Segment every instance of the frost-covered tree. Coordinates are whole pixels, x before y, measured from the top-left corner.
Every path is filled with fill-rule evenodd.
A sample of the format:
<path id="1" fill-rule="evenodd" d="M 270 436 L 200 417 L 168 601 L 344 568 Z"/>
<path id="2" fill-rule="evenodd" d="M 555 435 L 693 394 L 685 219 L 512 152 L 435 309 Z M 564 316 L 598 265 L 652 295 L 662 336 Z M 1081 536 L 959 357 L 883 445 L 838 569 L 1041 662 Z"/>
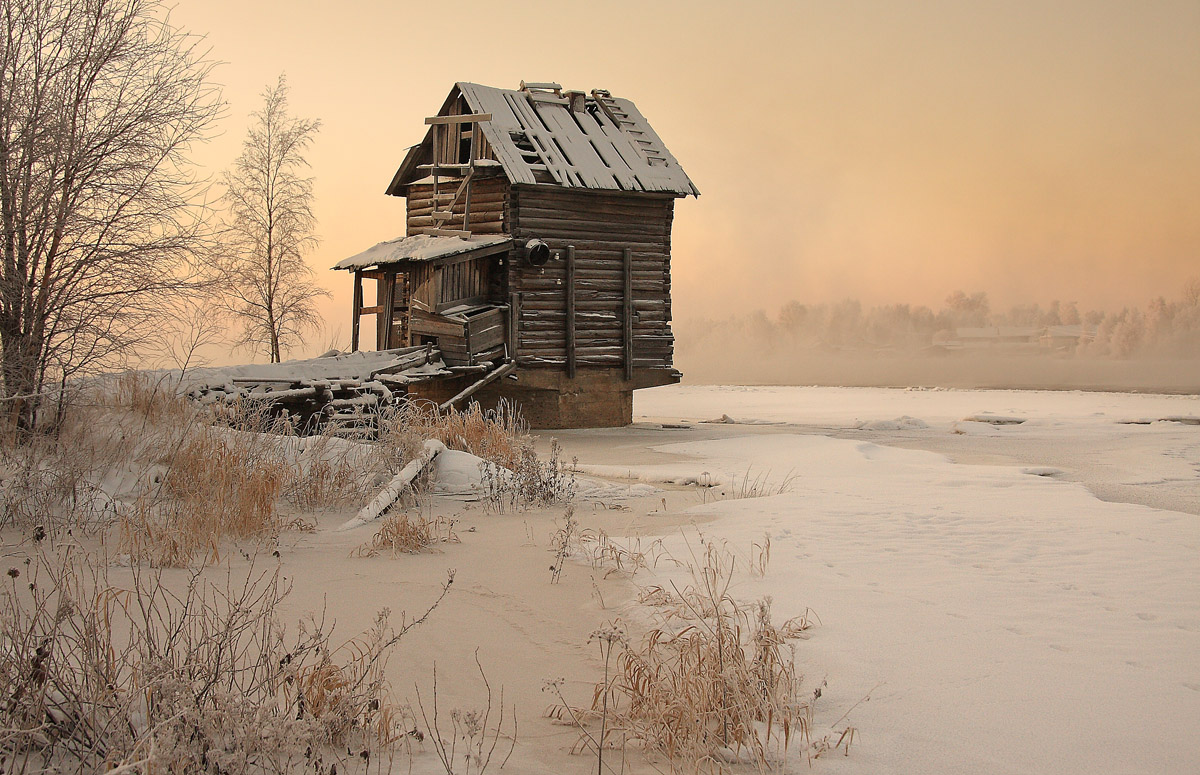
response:
<path id="1" fill-rule="evenodd" d="M 189 171 L 187 155 L 221 110 L 219 92 L 207 82 L 212 65 L 204 59 L 198 40 L 168 24 L 166 10 L 153 0 L 4 0 L 0 5 L 0 369 L 5 410 L 26 428 L 32 423 L 44 385 L 108 363 L 143 341 L 175 292 L 194 286 L 197 250 L 204 245 L 203 185 Z"/>
<path id="2" fill-rule="evenodd" d="M 244 141 L 242 153 L 225 176 L 225 199 L 229 209 L 230 254 L 223 265 L 228 283 L 228 307 L 242 322 L 240 344 L 267 354 L 272 362 L 279 362 L 284 352 L 302 341 L 303 334 L 319 328 L 321 322 L 315 300 L 330 293 L 313 283 L 313 274 L 303 256 L 316 245 L 312 178 L 301 174 L 309 167 L 305 155 L 321 122 L 293 117 L 288 112 L 286 79 L 282 74 L 275 85 L 264 90 L 262 108 L 251 115 L 253 122 Z"/>

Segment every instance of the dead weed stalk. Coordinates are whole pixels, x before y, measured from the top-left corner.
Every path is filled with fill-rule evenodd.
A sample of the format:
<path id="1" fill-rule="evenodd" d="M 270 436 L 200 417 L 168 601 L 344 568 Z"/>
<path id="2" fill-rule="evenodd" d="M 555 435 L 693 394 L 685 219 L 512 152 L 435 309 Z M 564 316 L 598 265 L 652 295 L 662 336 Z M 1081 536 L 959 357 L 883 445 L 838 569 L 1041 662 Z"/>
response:
<path id="1" fill-rule="evenodd" d="M 494 726 L 489 727 L 493 710 L 493 692 L 476 650 L 474 659 L 486 692 L 483 708 L 456 708 L 450 711 L 450 728 L 445 732 L 442 727 L 444 722 L 439 716 L 439 709 L 436 662 L 433 666 L 431 707 L 428 714 L 422 699 L 419 686 L 414 686 L 420 715 L 430 736 L 432 744 L 446 775 L 483 775 L 490 764 L 501 737 L 506 735 L 510 740 L 510 748 L 500 764 L 502 770 L 515 748 L 517 737 L 517 725 L 514 705 L 511 712 L 511 732 L 505 734 L 504 687 L 500 688 L 498 700 L 499 714 Z"/>
<path id="2" fill-rule="evenodd" d="M 422 516 L 412 520 L 407 513 L 388 513 L 381 521 L 379 529 L 368 542 L 355 550 L 354 555 L 360 557 L 375 557 L 387 551 L 393 558 L 400 554 L 413 554 L 428 550 L 441 543 L 459 543 L 460 539 L 453 530 L 457 520 L 441 516 L 431 519 Z"/>
<path id="3" fill-rule="evenodd" d="M 426 621 L 450 589 L 454 572 L 422 615 L 392 628 L 385 608 L 369 632 L 342 645 L 332 643 L 332 630 L 323 620 L 311 619 L 290 632 L 276 614 L 289 591 L 276 568 L 260 571 L 252 565 L 243 573 L 227 569 L 223 579 L 210 581 L 195 569 L 182 578 L 135 566 L 127 587 L 110 582 L 107 562 L 64 545 L 52 552 L 37 550 L 19 567 L 10 568 L 0 599 L 0 753 L 7 772 L 73 771 L 218 772 L 231 774 L 299 771 L 330 772 L 347 758 L 390 757 L 403 750 L 412 736 L 412 714 L 393 700 L 383 671 L 392 649 L 408 631 Z"/>

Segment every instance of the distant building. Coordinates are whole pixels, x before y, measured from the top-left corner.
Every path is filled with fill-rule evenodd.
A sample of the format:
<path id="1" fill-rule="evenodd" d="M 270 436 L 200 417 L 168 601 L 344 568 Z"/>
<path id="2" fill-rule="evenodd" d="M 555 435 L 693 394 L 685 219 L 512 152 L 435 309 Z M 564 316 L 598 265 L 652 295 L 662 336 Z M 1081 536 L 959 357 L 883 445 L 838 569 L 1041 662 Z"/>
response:
<path id="1" fill-rule="evenodd" d="M 1010 349 L 1017 349 L 1037 346 L 1041 332 L 1040 328 L 1032 327 L 1000 326 L 1002 327 L 972 327 L 956 329 L 954 341 L 963 349 L 970 349 L 1004 347 Z"/>
<path id="2" fill-rule="evenodd" d="M 1072 351 L 1081 344 L 1086 344 L 1094 339 L 1096 331 L 1087 329 L 1081 325 L 1056 325 L 1045 327 L 1023 326 L 974 327 L 956 328 L 953 337 L 939 344 L 946 351 L 963 350 L 981 350 L 996 349 L 1019 352 L 1023 351 L 1034 352 L 1045 350 Z"/>
<path id="3" fill-rule="evenodd" d="M 1046 348 L 1057 351 L 1074 351 L 1077 347 L 1094 341 L 1096 333 L 1095 329 L 1087 329 L 1082 325 L 1076 324 L 1074 325 L 1061 325 L 1049 326 L 1044 329 L 1039 339 L 1040 344 Z"/>

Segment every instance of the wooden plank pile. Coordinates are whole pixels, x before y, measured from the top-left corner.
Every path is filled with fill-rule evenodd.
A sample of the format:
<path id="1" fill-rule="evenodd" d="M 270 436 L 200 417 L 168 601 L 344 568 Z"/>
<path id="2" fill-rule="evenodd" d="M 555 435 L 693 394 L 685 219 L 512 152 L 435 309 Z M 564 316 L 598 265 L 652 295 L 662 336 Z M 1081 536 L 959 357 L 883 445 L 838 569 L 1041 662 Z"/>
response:
<path id="1" fill-rule="evenodd" d="M 410 384 L 457 376 L 460 370 L 446 367 L 438 350 L 430 346 L 418 346 L 368 353 L 339 354 L 277 364 L 204 370 L 193 377 L 187 396 L 201 403 L 234 405 L 249 402 L 261 405 L 270 415 L 281 416 L 285 414 L 307 433 L 323 429 L 332 424 L 335 430 L 346 429 L 346 435 L 361 435 L 372 428 L 380 409 L 395 404 L 405 396 Z"/>

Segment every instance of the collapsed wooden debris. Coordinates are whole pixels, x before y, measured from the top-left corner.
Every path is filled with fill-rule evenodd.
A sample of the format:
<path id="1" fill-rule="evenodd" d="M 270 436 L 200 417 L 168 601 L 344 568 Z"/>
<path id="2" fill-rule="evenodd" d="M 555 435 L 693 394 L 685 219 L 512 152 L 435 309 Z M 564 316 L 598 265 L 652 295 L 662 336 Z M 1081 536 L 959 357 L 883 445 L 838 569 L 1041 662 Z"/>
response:
<path id="1" fill-rule="evenodd" d="M 233 405 L 246 402 L 259 404 L 275 415 L 287 414 L 301 429 L 311 431 L 330 427 L 344 428 L 353 436 L 370 429 L 382 408 L 394 405 L 407 396 L 410 387 L 432 381 L 495 371 L 491 363 L 461 367 L 446 367 L 439 350 L 429 344 L 374 352 L 335 353 L 315 358 L 268 365 L 256 365 L 200 370 L 191 376 L 187 396 L 201 403 Z"/>

